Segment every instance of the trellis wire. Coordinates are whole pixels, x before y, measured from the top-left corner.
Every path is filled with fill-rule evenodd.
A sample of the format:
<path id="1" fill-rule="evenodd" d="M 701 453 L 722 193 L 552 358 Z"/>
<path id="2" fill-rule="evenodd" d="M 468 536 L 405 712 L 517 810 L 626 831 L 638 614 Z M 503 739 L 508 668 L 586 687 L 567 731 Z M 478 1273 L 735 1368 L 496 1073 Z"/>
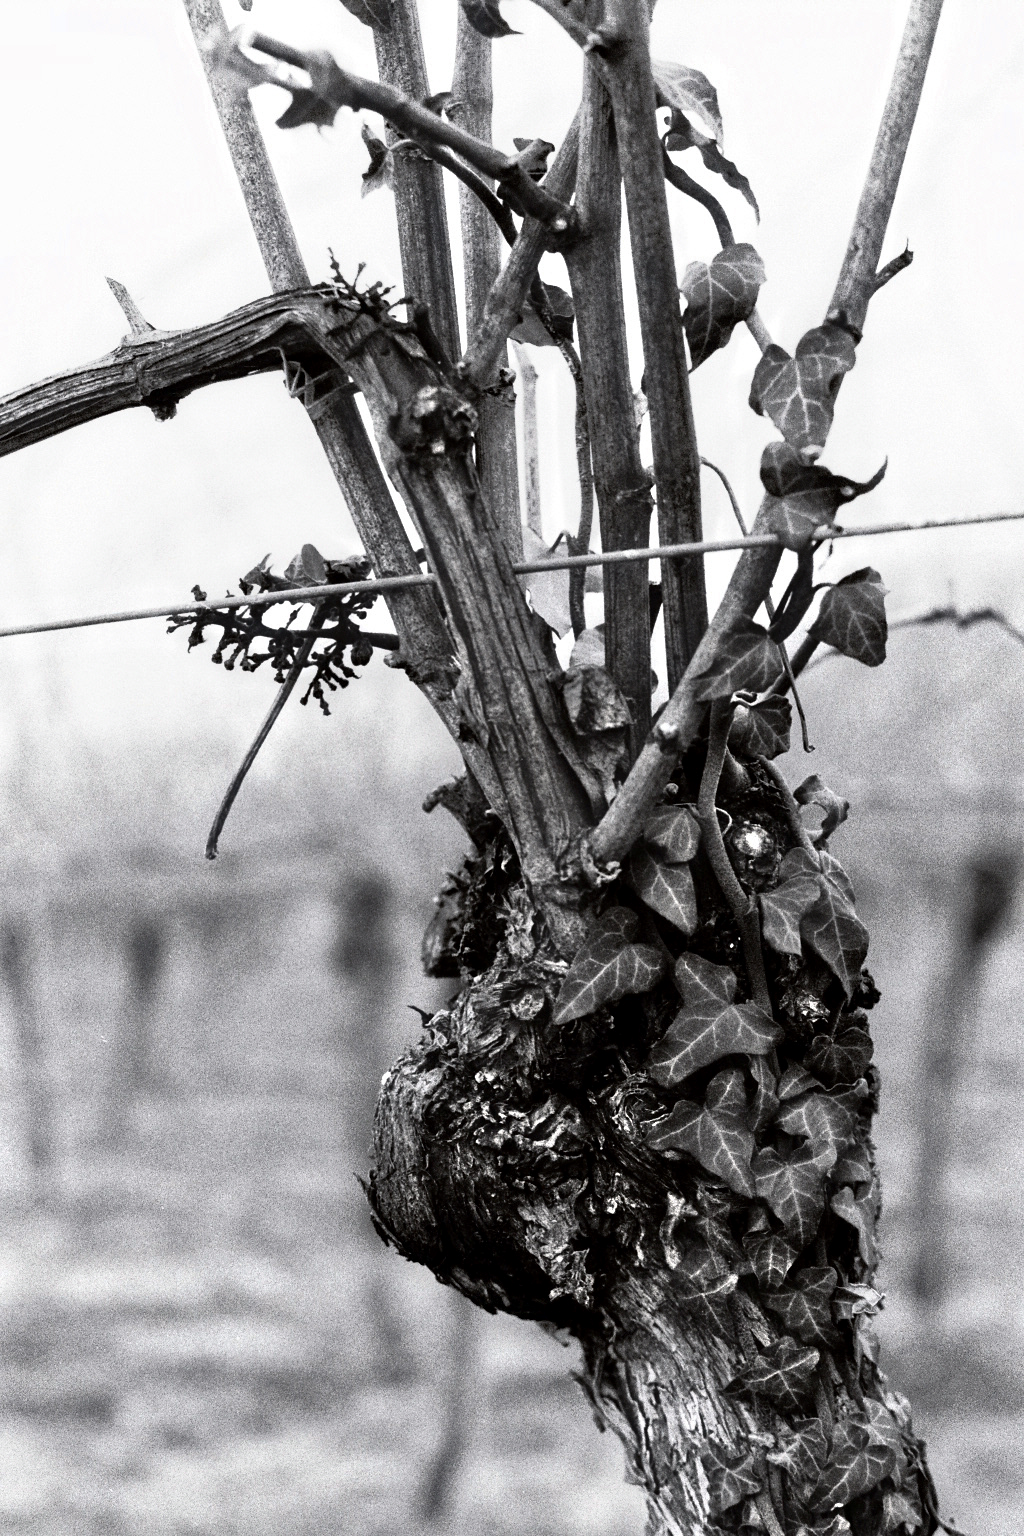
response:
<path id="1" fill-rule="evenodd" d="M 280 603 L 305 604 L 329 597 L 365 592 L 382 593 L 436 582 L 435 575 L 424 573 L 322 585 L 190 603 L 0 628 L 0 638 L 97 626 L 155 618 L 208 613 L 247 607 L 264 607 Z M 743 538 L 703 541 L 554 558 L 516 563 L 511 569 L 517 575 L 644 561 L 681 559 L 758 547 L 780 546 L 783 542 L 772 534 L 752 535 Z M 1024 520 L 1024 511 L 986 514 L 974 517 L 931 520 L 921 523 L 892 522 L 861 529 L 824 528 L 817 531 L 813 537 L 818 545 L 838 540 L 907 532 L 918 532 Z"/>

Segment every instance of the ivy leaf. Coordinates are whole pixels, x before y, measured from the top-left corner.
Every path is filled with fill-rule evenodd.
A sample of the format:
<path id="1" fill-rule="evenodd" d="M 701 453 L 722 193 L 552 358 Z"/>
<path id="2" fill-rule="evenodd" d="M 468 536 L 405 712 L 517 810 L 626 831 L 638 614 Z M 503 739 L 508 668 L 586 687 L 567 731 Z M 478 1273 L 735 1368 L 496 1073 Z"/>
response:
<path id="1" fill-rule="evenodd" d="M 898 1531 L 901 1527 L 912 1532 L 920 1528 L 923 1523 L 923 1519 L 920 1501 L 916 1493 L 901 1491 L 884 1491 L 883 1496 L 883 1519 L 885 1532 Z"/>
<path id="2" fill-rule="evenodd" d="M 828 787 L 817 774 L 808 777 L 797 786 L 793 792 L 797 803 L 804 806 L 814 804 L 823 810 L 824 817 L 814 846 L 824 846 L 837 828 L 849 817 L 849 802 L 843 799 Z M 847 895 L 849 900 L 853 901 L 852 885 Z"/>
<path id="3" fill-rule="evenodd" d="M 749 1058 L 749 1067 L 756 1085 L 756 1090 L 751 1123 L 755 1132 L 759 1132 L 770 1123 L 778 1107 L 777 1082 L 765 1057 L 757 1055 Z"/>
<path id="4" fill-rule="evenodd" d="M 742 1246 L 752 1265 L 760 1290 L 776 1290 L 783 1284 L 798 1255 L 798 1250 L 788 1243 L 779 1235 L 770 1232 L 746 1233 L 742 1240 Z"/>
<path id="5" fill-rule="evenodd" d="M 772 759 L 789 751 L 792 716 L 792 707 L 789 698 L 777 695 L 771 695 L 755 704 L 740 704 L 736 708 L 730 730 L 729 745 L 733 751 L 749 758 L 760 757 Z"/>
<path id="6" fill-rule="evenodd" d="M 380 30 L 389 31 L 391 27 L 391 7 L 390 0 L 342 0 L 342 3 L 349 12 L 366 25 Z"/>
<path id="7" fill-rule="evenodd" d="M 649 991 L 664 972 L 664 961 L 660 953 L 651 946 L 629 942 L 638 925 L 636 914 L 620 907 L 606 913 L 577 953 L 563 981 L 555 1006 L 554 1021 L 560 1024 L 587 1014 L 626 995 Z"/>
<path id="8" fill-rule="evenodd" d="M 697 956 L 684 954 L 676 964 L 676 978 L 685 1003 L 648 1061 L 648 1072 L 663 1087 L 676 1086 L 692 1073 L 728 1054 L 745 1053 L 755 1056 L 765 1055 L 782 1035 L 782 1030 L 763 1009 L 752 1003 L 737 1005 L 731 1001 L 736 989 L 736 976 L 725 967 L 719 967 Z"/>
<path id="9" fill-rule="evenodd" d="M 516 34 L 503 18 L 498 0 L 460 0 L 460 5 L 470 24 L 481 36 L 494 39 Z"/>
<path id="10" fill-rule="evenodd" d="M 720 149 L 723 141 L 724 129 L 716 89 L 704 74 L 698 70 L 669 61 L 651 60 L 658 105 L 683 114 L 692 114 L 700 118 Z"/>
<path id="11" fill-rule="evenodd" d="M 798 1483 L 809 1483 L 817 1480 L 828 1458 L 828 1443 L 823 1424 L 818 1418 L 794 1419 L 792 1426 L 793 1434 L 778 1450 L 767 1454 L 767 1460 L 785 1471 Z"/>
<path id="12" fill-rule="evenodd" d="M 790 1135 L 801 1137 L 808 1142 L 820 1165 L 827 1170 L 834 1168 L 840 1153 L 855 1138 L 858 1119 L 858 1100 L 854 1092 L 831 1096 L 824 1092 L 814 1092 L 787 1104 L 776 1117 L 776 1124 Z"/>
<path id="13" fill-rule="evenodd" d="M 818 898 L 801 919 L 801 934 L 804 940 L 821 958 L 841 983 L 848 997 L 852 997 L 859 974 L 867 954 L 869 937 L 867 930 L 840 889 L 829 878 L 822 878 Z"/>
<path id="14" fill-rule="evenodd" d="M 827 848 L 819 849 L 818 856 L 819 863 L 822 872 L 842 893 L 851 905 L 855 905 L 856 900 L 854 888 L 851 880 L 840 862 Z M 847 802 L 841 802 L 844 806 Z"/>
<path id="15" fill-rule="evenodd" d="M 763 1293 L 764 1305 L 780 1316 L 787 1331 L 806 1344 L 832 1349 L 838 1346 L 840 1339 L 832 1320 L 831 1297 L 837 1283 L 837 1272 L 830 1267 L 809 1267 L 796 1274 L 794 1287 Z"/>
<path id="16" fill-rule="evenodd" d="M 631 852 L 626 867 L 628 882 L 643 902 L 687 936 L 693 933 L 697 924 L 697 907 L 692 875 L 688 866 L 665 863 L 657 859 L 642 845 L 638 844 Z"/>
<path id="17" fill-rule="evenodd" d="M 875 1229 L 878 1211 L 876 1196 L 872 1188 L 858 1198 L 852 1189 L 844 1186 L 833 1195 L 830 1207 L 839 1218 L 855 1228 L 858 1234 L 858 1247 L 860 1256 L 870 1271 L 874 1270 L 878 1258 L 875 1237 Z"/>
<path id="18" fill-rule="evenodd" d="M 868 566 L 843 578 L 825 592 L 815 621 L 808 632 L 810 638 L 832 646 L 845 655 L 870 667 L 879 666 L 886 658 L 887 623 L 884 599 L 887 591 L 878 572 Z"/>
<path id="19" fill-rule="evenodd" d="M 700 840 L 699 825 L 690 810 L 685 807 L 664 807 L 655 811 L 644 824 L 643 839 L 651 853 L 667 864 L 688 864 L 696 853 Z"/>
<path id="20" fill-rule="evenodd" d="M 904 1465 L 903 1441 L 899 1425 L 894 1416 L 885 1405 L 871 1398 L 865 1398 L 864 1407 L 868 1422 L 868 1431 L 872 1443 L 884 1446 L 892 1450 L 901 1469 Z"/>
<path id="21" fill-rule="evenodd" d="M 671 152 L 684 151 L 692 147 L 698 148 L 706 169 L 721 176 L 729 186 L 741 194 L 753 210 L 759 222 L 759 207 L 750 183 L 735 164 L 723 154 L 715 138 L 701 134 L 681 111 L 673 110 L 668 132 L 663 142 L 665 149 Z"/>
<path id="22" fill-rule="evenodd" d="M 799 1064 L 793 1064 L 786 1068 L 779 1080 L 778 1095 L 780 1102 L 785 1102 L 796 1098 L 806 1093 L 822 1089 L 822 1084 Z"/>
<path id="23" fill-rule="evenodd" d="M 719 1073 L 708 1087 L 704 1110 L 686 1100 L 678 1102 L 669 1115 L 648 1138 L 648 1146 L 658 1152 L 681 1151 L 689 1153 L 700 1165 L 719 1178 L 737 1193 L 750 1198 L 755 1192 L 750 1162 L 755 1147 L 754 1138 L 746 1122 L 747 1105 L 742 1072 L 738 1067 Z"/>
<path id="24" fill-rule="evenodd" d="M 884 1296 L 872 1286 L 850 1282 L 838 1286 L 833 1296 L 832 1302 L 833 1314 L 837 1321 L 852 1321 L 855 1317 L 862 1316 L 868 1317 L 876 1315 L 881 1309 L 884 1302 Z"/>
<path id="25" fill-rule="evenodd" d="M 790 1338 L 784 1336 L 762 1354 L 730 1383 L 726 1390 L 768 1398 L 781 1408 L 791 1411 L 805 1407 L 811 1391 L 812 1380 L 821 1356 L 817 1348 L 800 1346 Z"/>
<path id="26" fill-rule="evenodd" d="M 839 1420 L 834 1433 L 831 1457 L 812 1494 L 810 1506 L 815 1511 L 829 1511 L 843 1507 L 872 1489 L 895 1469 L 898 1457 L 889 1446 L 873 1443 L 868 1428 L 857 1421 Z"/>
<path id="27" fill-rule="evenodd" d="M 707 1442 L 701 1454 L 701 1460 L 708 1479 L 709 1489 L 710 1513 L 716 1516 L 731 1508 L 748 1496 L 762 1491 L 763 1482 L 757 1471 L 754 1453 L 749 1451 L 738 1455 L 723 1455 L 712 1442 Z"/>
<path id="28" fill-rule="evenodd" d="M 793 358 L 775 343 L 769 346 L 758 364 L 752 379 L 749 404 L 757 414 L 769 416 L 788 443 L 812 459 L 820 455 L 832 424 L 835 399 L 841 377 L 855 365 L 856 353 L 852 337 L 836 325 L 826 324 L 806 332 L 798 343 Z"/>
<path id="29" fill-rule="evenodd" d="M 807 463 L 801 453 L 788 442 L 770 442 L 762 452 L 760 471 L 761 479 L 769 498 L 766 509 L 769 525 L 788 548 L 800 551 L 819 527 L 832 524 L 839 506 L 873 490 L 885 476 L 886 464 L 868 481 L 860 482 L 835 474 L 821 465 Z"/>
<path id="30" fill-rule="evenodd" d="M 710 667 L 694 679 L 695 689 L 694 698 L 701 701 L 730 696 L 734 692 L 748 689 L 756 693 L 764 692 L 773 684 L 783 670 L 781 655 L 776 644 L 769 638 L 767 630 L 750 619 L 739 619 L 720 644 Z"/>
<path id="31" fill-rule="evenodd" d="M 825 1201 L 824 1174 L 810 1148 L 804 1145 L 786 1159 L 771 1147 L 759 1151 L 752 1162 L 757 1194 L 766 1202 L 801 1249 L 816 1235 L 824 1210 Z"/>
<path id="32" fill-rule="evenodd" d="M 848 1026 L 832 1036 L 821 1034 L 814 1036 L 807 1054 L 807 1063 L 827 1086 L 852 1083 L 864 1075 L 873 1054 L 873 1043 L 869 1034 L 856 1026 Z"/>
<path id="33" fill-rule="evenodd" d="M 819 898 L 821 887 L 820 875 L 800 874 L 782 882 L 772 890 L 761 893 L 758 899 L 761 910 L 763 935 L 768 944 L 779 953 L 800 956 L 802 952 L 801 925 L 803 918 Z"/>
<path id="34" fill-rule="evenodd" d="M 756 307 L 760 286 L 765 282 L 765 271 L 762 259 L 751 244 L 743 243 L 727 246 L 715 255 L 710 265 L 698 260 L 687 265 L 680 288 L 687 301 L 683 318 L 693 371 L 714 352 L 727 344 L 736 325 L 746 320 Z"/>
<path id="35" fill-rule="evenodd" d="M 846 1151 L 837 1164 L 833 1174 L 835 1182 L 839 1185 L 846 1184 L 852 1186 L 871 1182 L 874 1176 L 866 1146 L 860 1143 Z"/>

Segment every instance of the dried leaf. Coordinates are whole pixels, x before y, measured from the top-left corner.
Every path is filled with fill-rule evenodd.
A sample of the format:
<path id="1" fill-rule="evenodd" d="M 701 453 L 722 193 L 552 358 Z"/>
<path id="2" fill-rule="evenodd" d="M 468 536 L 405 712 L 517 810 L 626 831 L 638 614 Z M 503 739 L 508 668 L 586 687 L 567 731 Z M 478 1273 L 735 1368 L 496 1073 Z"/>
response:
<path id="1" fill-rule="evenodd" d="M 863 1076 L 873 1054 L 873 1043 L 869 1034 L 856 1026 L 848 1026 L 832 1036 L 821 1034 L 814 1036 L 807 1054 L 807 1063 L 827 1086 L 853 1083 Z"/>
<path id="2" fill-rule="evenodd" d="M 585 736 L 625 730 L 632 721 L 626 700 L 615 682 L 603 667 L 588 666 L 579 668 L 570 668 L 563 676 L 563 697 L 569 719 L 576 733 Z"/>
<path id="3" fill-rule="evenodd" d="M 798 1250 L 788 1243 L 779 1235 L 769 1232 L 747 1233 L 742 1240 L 742 1246 L 752 1265 L 759 1287 L 763 1290 L 776 1290 L 783 1284 L 798 1255 Z"/>
<path id="4" fill-rule="evenodd" d="M 765 280 L 765 269 L 760 256 L 752 245 L 744 243 L 724 247 L 708 265 L 700 260 L 687 265 L 680 288 L 687 301 L 683 322 L 690 352 L 691 366 L 694 370 L 713 353 L 727 344 L 736 325 L 745 321 L 756 307 L 760 287 Z"/>
<path id="5" fill-rule="evenodd" d="M 362 197 L 375 190 L 392 185 L 393 159 L 386 144 L 374 134 L 367 124 L 363 123 L 361 127 L 361 136 L 370 156 L 369 168 L 362 174 Z"/>
<path id="6" fill-rule="evenodd" d="M 763 1293 L 764 1305 L 779 1316 L 788 1331 L 804 1343 L 830 1349 L 837 1347 L 840 1339 L 832 1320 L 831 1297 L 837 1283 L 837 1272 L 829 1267 L 809 1267 L 796 1274 L 794 1287 Z"/>
<path id="7" fill-rule="evenodd" d="M 877 1199 L 873 1189 L 858 1197 L 851 1188 L 843 1186 L 832 1196 L 831 1208 L 837 1216 L 855 1228 L 858 1234 L 858 1247 L 860 1255 L 869 1270 L 873 1271 L 877 1263 L 877 1249 L 875 1239 L 875 1230 L 878 1212 Z"/>
<path id="8" fill-rule="evenodd" d="M 812 1510 L 827 1511 L 842 1508 L 873 1488 L 894 1470 L 898 1457 L 890 1446 L 874 1443 L 867 1427 L 857 1421 L 841 1420 L 836 1425 L 830 1459 L 816 1486 L 809 1502 Z"/>
<path id="9" fill-rule="evenodd" d="M 753 210 L 759 222 L 759 207 L 750 183 L 735 164 L 723 154 L 715 138 L 702 134 L 680 110 L 674 110 L 664 144 L 670 152 L 684 151 L 689 148 L 697 147 L 706 169 L 721 176 L 730 187 L 740 192 Z"/>
<path id="10" fill-rule="evenodd" d="M 518 35 L 507 23 L 501 14 L 499 0 L 460 0 L 460 5 L 470 24 L 480 35 L 493 39 L 514 35 Z"/>
<path id="11" fill-rule="evenodd" d="M 867 567 L 843 578 L 824 593 L 816 620 L 808 631 L 810 638 L 834 647 L 843 654 L 870 667 L 881 665 L 886 655 L 887 625 L 885 606 L 886 589 L 877 570 Z"/>
<path id="12" fill-rule="evenodd" d="M 755 704 L 741 704 L 736 708 L 730 730 L 729 745 L 732 750 L 748 758 L 760 757 L 772 759 L 789 751 L 792 716 L 792 706 L 788 698 L 777 695 L 771 695 Z"/>
<path id="13" fill-rule="evenodd" d="M 720 149 L 723 141 L 723 123 L 716 90 L 706 76 L 698 70 L 669 61 L 651 60 L 658 105 L 685 114 L 695 115 L 700 118 Z"/>
<path id="14" fill-rule="evenodd" d="M 697 956 L 684 954 L 676 964 L 676 979 L 684 1000 L 684 1006 L 652 1053 L 648 1065 L 649 1074 L 664 1087 L 676 1086 L 692 1073 L 728 1054 L 745 1053 L 755 1056 L 764 1055 L 781 1038 L 782 1030 L 763 1009 L 752 1003 L 737 1005 L 731 1002 L 736 990 L 736 977 L 728 968 L 717 966 Z"/>
<path id="15" fill-rule="evenodd" d="M 658 951 L 649 946 L 630 942 L 638 926 L 636 914 L 621 908 L 614 908 L 604 914 L 592 933 L 578 951 L 564 979 L 556 1002 L 554 1018 L 556 1023 L 564 1023 L 591 1012 L 626 995 L 648 991 L 663 974 L 665 962 Z"/>
<path id="16" fill-rule="evenodd" d="M 760 471 L 762 481 L 769 498 L 765 509 L 771 528 L 788 548 L 798 551 L 805 547 L 817 528 L 831 524 L 839 507 L 874 489 L 885 475 L 886 464 L 865 483 L 837 475 L 820 465 L 808 463 L 796 448 L 786 441 L 769 443 L 763 450 Z"/>
<path id="17" fill-rule="evenodd" d="M 849 802 L 836 795 L 817 774 L 808 777 L 792 792 L 799 805 L 816 805 L 824 811 L 824 818 L 815 841 L 816 846 L 824 846 L 833 833 L 849 816 Z M 853 900 L 852 888 L 848 899 Z"/>
<path id="18" fill-rule="evenodd" d="M 303 545 L 301 551 L 289 563 L 284 572 L 284 579 L 297 584 L 311 586 L 325 584 L 328 579 L 326 562 L 316 547 L 308 543 Z"/>
<path id="19" fill-rule="evenodd" d="M 575 312 L 571 294 L 556 284 L 545 282 L 543 286 L 554 335 L 543 322 L 535 307 L 529 302 L 525 303 L 522 318 L 509 335 L 512 340 L 537 346 L 558 346 L 558 337 L 569 342 L 573 341 Z"/>
<path id="20" fill-rule="evenodd" d="M 763 935 L 767 943 L 779 953 L 801 956 L 802 952 L 801 924 L 806 913 L 813 907 L 821 892 L 821 879 L 819 875 L 801 874 L 782 882 L 772 890 L 761 893 L 758 899 L 761 910 Z"/>
<path id="21" fill-rule="evenodd" d="M 632 851 L 626 864 L 626 872 L 629 883 L 638 896 L 651 908 L 687 936 L 693 933 L 697 924 L 697 907 L 692 875 L 687 865 L 668 864 L 654 857 L 647 847 L 639 843 Z"/>
<path id="22" fill-rule="evenodd" d="M 774 683 L 783 670 L 781 655 L 776 644 L 769 638 L 767 629 L 746 618 L 739 620 L 720 644 L 711 666 L 694 679 L 694 697 L 698 700 L 710 700 L 748 689 L 756 693 L 764 692 Z"/>
<path id="23" fill-rule="evenodd" d="M 747 1496 L 760 1492 L 763 1485 L 756 1469 L 754 1453 L 750 1451 L 736 1455 L 722 1454 L 712 1442 L 708 1442 L 700 1456 L 708 1479 L 710 1511 L 711 1515 L 718 1515 L 731 1508 Z"/>
<path id="24" fill-rule="evenodd" d="M 824 1211 L 825 1199 L 825 1176 L 809 1147 L 803 1146 L 786 1159 L 770 1146 L 758 1152 L 752 1163 L 757 1192 L 792 1235 L 801 1249 L 816 1235 Z"/>
<path id="25" fill-rule="evenodd" d="M 773 344 L 768 347 L 757 366 L 752 380 L 749 403 L 756 413 L 769 416 L 789 444 L 811 457 L 816 457 L 821 453 L 832 424 L 835 398 L 841 377 L 852 368 L 856 360 L 855 344 L 849 333 L 834 325 L 826 324 L 808 331 L 800 340 L 792 358 L 780 347 Z"/>
<path id="26" fill-rule="evenodd" d="M 391 0 L 342 0 L 342 3 L 349 12 L 365 25 L 382 30 L 389 31 L 391 27 Z"/>
<path id="27" fill-rule="evenodd" d="M 694 856 L 700 843 L 700 828 L 692 812 L 687 807 L 662 807 L 652 813 L 644 825 L 643 834 L 644 842 L 653 854 L 667 864 L 688 864 Z"/>
<path id="28" fill-rule="evenodd" d="M 529 591 L 532 606 L 558 637 L 562 637 L 572 627 L 569 603 L 570 574 L 568 570 L 531 572 L 524 579 Z M 524 527 L 522 531 L 525 562 L 529 562 L 563 556 L 569 552 L 565 533 L 561 533 L 550 547 L 530 527 Z"/>
<path id="29" fill-rule="evenodd" d="M 820 1359 L 818 1348 L 800 1346 L 790 1338 L 784 1336 L 762 1354 L 730 1383 L 727 1390 L 767 1398 L 784 1410 L 797 1411 L 806 1406 L 812 1388 L 811 1384 Z"/>
<path id="30" fill-rule="evenodd" d="M 755 1142 L 746 1120 L 747 1106 L 742 1070 L 733 1067 L 717 1075 L 708 1088 L 704 1109 L 683 1099 L 677 1103 L 668 1117 L 647 1138 L 649 1147 L 658 1152 L 679 1151 L 687 1153 L 736 1192 L 749 1198 L 755 1193 L 750 1164 Z"/>

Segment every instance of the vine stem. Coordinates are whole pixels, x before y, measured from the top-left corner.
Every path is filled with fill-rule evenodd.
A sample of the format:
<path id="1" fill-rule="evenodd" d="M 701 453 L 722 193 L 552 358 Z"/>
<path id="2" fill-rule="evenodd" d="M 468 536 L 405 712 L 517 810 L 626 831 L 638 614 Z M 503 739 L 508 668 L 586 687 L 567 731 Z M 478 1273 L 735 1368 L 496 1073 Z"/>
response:
<path id="1" fill-rule="evenodd" d="M 204 857 L 213 861 L 217 856 L 219 839 L 231 810 L 244 781 L 301 676 L 302 672 L 310 657 L 318 635 L 310 634 L 302 644 L 282 685 L 256 736 L 235 773 L 222 800 L 208 834 Z M 312 616 L 311 627 L 316 623 L 321 611 L 317 609 Z"/>
<path id="2" fill-rule="evenodd" d="M 718 699 L 712 705 L 707 755 L 699 792 L 697 806 L 705 850 L 714 875 L 740 929 L 742 947 L 752 995 L 759 1006 L 771 1016 L 773 1011 L 765 971 L 756 903 L 741 886 L 727 854 L 718 818 L 716 796 L 724 762 L 734 707 L 730 701 Z"/>
<path id="3" fill-rule="evenodd" d="M 789 827 L 799 845 L 813 857 L 816 863 L 820 862 L 818 852 L 802 819 L 799 806 L 781 770 L 770 759 L 758 758 L 761 765 L 775 785 L 781 798 Z"/>
<path id="4" fill-rule="evenodd" d="M 781 554 L 748 549 L 739 560 L 719 609 L 614 802 L 590 837 L 588 855 L 600 869 L 620 860 L 636 840 L 672 774 L 680 753 L 694 741 L 706 715 L 697 678 L 716 665 L 718 649 L 741 618 L 752 618 L 770 592 Z M 828 317 L 837 313 L 837 305 L 858 337 L 876 284 L 877 262 L 910 139 L 943 0 L 912 0 L 872 159 Z M 761 512 L 753 532 L 768 531 Z"/>

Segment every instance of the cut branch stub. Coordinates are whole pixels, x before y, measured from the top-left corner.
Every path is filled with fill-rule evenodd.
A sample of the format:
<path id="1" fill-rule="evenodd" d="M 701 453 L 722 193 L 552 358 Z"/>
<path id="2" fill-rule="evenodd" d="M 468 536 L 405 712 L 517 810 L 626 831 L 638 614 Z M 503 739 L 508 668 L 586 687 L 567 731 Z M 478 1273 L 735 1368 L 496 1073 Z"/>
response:
<path id="1" fill-rule="evenodd" d="M 717 254 L 709 265 L 699 261 L 688 264 L 680 288 L 687 300 L 683 321 L 690 352 L 691 366 L 694 370 L 713 353 L 727 344 L 736 325 L 746 320 L 756 307 L 760 287 L 765 280 L 765 269 L 760 256 L 751 244 L 735 244 L 727 247 Z"/>
<path id="2" fill-rule="evenodd" d="M 782 1029 L 756 1003 L 734 1004 L 738 978 L 728 967 L 718 966 L 698 955 L 686 953 L 678 960 L 674 974 L 684 1005 L 652 1053 L 647 1066 L 650 1075 L 664 1087 L 676 1086 L 696 1071 L 731 1053 L 765 1056 L 782 1036 Z"/>
<path id="3" fill-rule="evenodd" d="M 768 415 L 788 442 L 811 459 L 821 454 L 832 424 L 835 400 L 842 377 L 853 368 L 856 360 L 855 343 L 850 334 L 836 325 L 826 324 L 808 331 L 799 341 L 793 358 L 774 342 L 765 351 L 753 375 L 749 400 L 752 409 L 759 415 Z"/>
<path id="4" fill-rule="evenodd" d="M 876 667 L 885 660 L 888 628 L 885 607 L 886 589 L 878 572 L 870 567 L 865 567 L 843 578 L 825 592 L 817 616 L 807 635 L 818 642 L 833 646 L 843 654 L 870 667 Z"/>
<path id="5" fill-rule="evenodd" d="M 832 523 L 839 507 L 876 488 L 886 474 L 887 462 L 867 481 L 859 482 L 832 472 L 819 464 L 808 463 L 806 457 L 789 442 L 774 442 L 766 445 L 761 458 L 760 474 L 768 499 L 763 510 L 767 525 L 788 548 L 799 551 L 805 548 L 817 530 Z"/>

